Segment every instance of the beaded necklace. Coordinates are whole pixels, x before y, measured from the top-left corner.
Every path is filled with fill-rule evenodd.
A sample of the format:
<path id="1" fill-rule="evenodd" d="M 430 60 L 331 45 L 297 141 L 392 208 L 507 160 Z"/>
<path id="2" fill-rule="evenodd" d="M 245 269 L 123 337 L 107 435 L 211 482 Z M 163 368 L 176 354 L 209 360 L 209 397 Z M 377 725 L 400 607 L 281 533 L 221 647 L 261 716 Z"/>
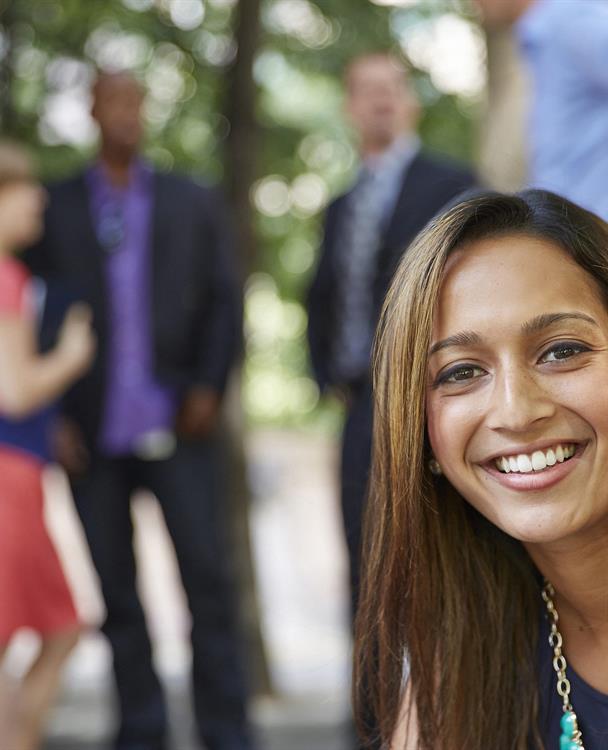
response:
<path id="1" fill-rule="evenodd" d="M 553 667 L 557 675 L 557 691 L 563 702 L 563 715 L 560 721 L 561 731 L 559 750 L 584 750 L 582 735 L 578 725 L 578 721 L 570 699 L 570 683 L 566 676 L 567 663 L 562 651 L 563 639 L 557 627 L 559 616 L 554 604 L 555 589 L 547 580 L 542 591 L 542 595 L 551 623 L 551 631 L 548 639 L 554 654 Z"/>

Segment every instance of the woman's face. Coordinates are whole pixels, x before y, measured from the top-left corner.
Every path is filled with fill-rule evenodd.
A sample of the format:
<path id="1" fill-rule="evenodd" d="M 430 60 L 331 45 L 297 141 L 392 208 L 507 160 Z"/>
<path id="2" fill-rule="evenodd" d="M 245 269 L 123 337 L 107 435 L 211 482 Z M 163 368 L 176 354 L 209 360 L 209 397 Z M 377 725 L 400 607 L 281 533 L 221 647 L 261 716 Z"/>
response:
<path id="1" fill-rule="evenodd" d="M 477 241 L 453 253 L 448 262 L 438 302 L 430 352 L 427 400 L 428 428 L 431 447 L 448 481 L 480 512 L 509 535 L 528 543 L 547 543 L 608 525 L 608 313 L 593 279 L 561 249 L 549 242 L 524 236 L 511 236 Z"/>
<path id="2" fill-rule="evenodd" d="M 45 191 L 36 181 L 24 180 L 8 184 L 0 189 L 0 239 L 12 250 L 20 249 L 34 243 L 40 236 L 43 229 L 43 215 L 46 199 Z"/>

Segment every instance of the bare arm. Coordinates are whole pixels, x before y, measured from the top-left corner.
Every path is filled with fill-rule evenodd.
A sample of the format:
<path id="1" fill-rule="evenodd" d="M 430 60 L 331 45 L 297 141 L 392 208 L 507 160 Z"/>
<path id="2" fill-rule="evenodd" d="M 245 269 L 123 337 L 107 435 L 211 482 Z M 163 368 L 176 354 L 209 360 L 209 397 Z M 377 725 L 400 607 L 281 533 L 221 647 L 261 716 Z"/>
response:
<path id="1" fill-rule="evenodd" d="M 18 419 L 23 418 L 59 397 L 62 392 L 87 369 L 92 359 L 95 347 L 94 338 L 90 329 L 90 314 L 87 309 L 78 306 L 68 311 L 57 346 L 46 355 L 37 355 L 34 326 L 30 320 L 19 315 L 3 314 L 0 318 L 0 408 L 7 416 Z"/>

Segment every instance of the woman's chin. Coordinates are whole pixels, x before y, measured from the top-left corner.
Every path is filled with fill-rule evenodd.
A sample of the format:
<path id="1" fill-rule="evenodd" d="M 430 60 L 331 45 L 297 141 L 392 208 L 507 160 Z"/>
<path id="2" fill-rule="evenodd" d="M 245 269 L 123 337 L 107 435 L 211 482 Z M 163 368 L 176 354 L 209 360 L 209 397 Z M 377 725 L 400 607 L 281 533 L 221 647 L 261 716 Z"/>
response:
<path id="1" fill-rule="evenodd" d="M 509 518 L 500 517 L 494 521 L 505 533 L 525 544 L 535 545 L 556 543 L 571 536 L 580 530 L 582 524 L 566 514 L 557 512 L 555 508 L 540 507 L 538 508 L 522 509 L 517 512 L 510 514 Z"/>

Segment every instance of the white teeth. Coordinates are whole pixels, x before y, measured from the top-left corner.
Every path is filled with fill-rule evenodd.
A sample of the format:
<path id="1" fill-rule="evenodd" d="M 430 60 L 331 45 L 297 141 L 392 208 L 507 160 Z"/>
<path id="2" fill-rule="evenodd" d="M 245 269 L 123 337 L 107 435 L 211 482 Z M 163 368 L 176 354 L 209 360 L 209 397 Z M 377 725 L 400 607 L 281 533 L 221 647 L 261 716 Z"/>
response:
<path id="1" fill-rule="evenodd" d="M 501 473 L 509 473 L 513 472 L 526 473 L 542 471 L 548 467 L 552 467 L 557 463 L 561 463 L 574 455 L 576 451 L 576 444 L 567 444 L 565 445 L 558 445 L 545 451 L 538 450 L 529 455 L 527 454 L 520 454 L 516 456 L 502 456 L 494 460 L 496 467 Z"/>
<path id="2" fill-rule="evenodd" d="M 544 453 L 540 451 L 535 451 L 532 455 L 532 468 L 536 471 L 538 471 L 546 468 L 547 464 L 546 458 Z"/>
<path id="3" fill-rule="evenodd" d="M 532 462 L 528 456 L 524 454 L 521 454 L 517 456 L 518 471 L 522 473 L 530 473 L 533 469 Z"/>

